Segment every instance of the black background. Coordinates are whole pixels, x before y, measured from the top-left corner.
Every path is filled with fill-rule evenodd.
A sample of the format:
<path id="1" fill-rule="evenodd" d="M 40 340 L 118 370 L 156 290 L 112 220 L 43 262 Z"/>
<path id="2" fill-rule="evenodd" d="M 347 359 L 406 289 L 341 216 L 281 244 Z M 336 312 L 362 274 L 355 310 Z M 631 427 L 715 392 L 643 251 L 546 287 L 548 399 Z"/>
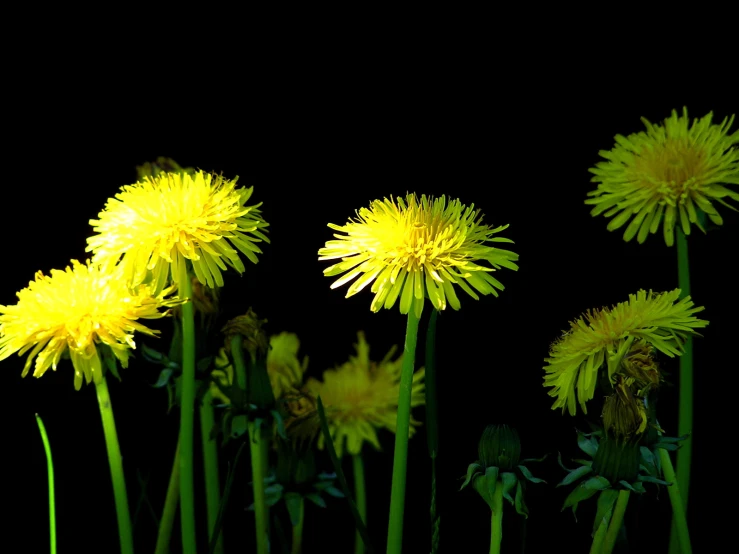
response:
<path id="1" fill-rule="evenodd" d="M 262 201 L 271 239 L 257 265 L 248 265 L 245 275 L 228 274 L 224 296 L 224 307 L 231 316 L 252 307 L 269 321 L 269 332 L 291 331 L 300 335 L 301 353 L 310 357 L 309 374 L 315 376 L 352 355 L 357 330 L 364 330 L 376 359 L 404 339 L 405 319 L 396 309 L 370 313 L 370 292 L 344 299 L 346 287 L 332 291 L 315 252 L 332 236 L 327 222 L 341 224 L 373 199 L 410 192 L 451 195 L 480 208 L 491 225 L 511 224 L 504 233 L 520 256 L 518 273 L 503 269 L 496 275 L 507 288 L 498 298 L 471 299 L 461 292 L 462 310 L 442 313 L 438 326 L 441 434 L 440 512 L 443 551 L 485 552 L 489 536 L 489 511 L 472 491 L 457 492 L 468 464 L 476 460 L 479 434 L 488 423 L 508 423 L 520 430 L 525 458 L 550 454 L 546 462 L 528 467 L 550 484 L 529 486 L 528 552 L 587 552 L 595 501 L 581 505 L 579 523 L 560 507 L 568 491 L 553 487 L 564 476 L 555 459 L 578 457 L 574 429 L 586 429 L 585 420 L 554 412 L 541 380 L 549 344 L 584 310 L 623 301 L 640 288 L 664 291 L 677 287 L 676 248 L 667 248 L 659 232 L 640 246 L 606 230 L 606 218 L 592 218 L 583 202 L 592 185 L 587 170 L 599 160 L 598 150 L 612 148 L 614 135 L 642 131 L 641 115 L 656 123 L 686 104 L 693 118 L 713 110 L 718 121 L 738 110 L 734 94 L 722 86 L 679 85 L 659 79 L 598 79 L 580 67 L 571 67 L 559 57 L 469 62 L 443 55 L 419 65 L 411 53 L 389 65 L 368 54 L 333 58 L 297 52 L 267 75 L 257 74 L 248 63 L 227 73 L 181 71 L 159 59 L 126 70 L 75 69 L 53 61 L 47 69 L 23 72 L 6 116 L 6 159 L 1 230 L 3 250 L 0 303 L 9 305 L 38 269 L 64 268 L 71 258 L 83 259 L 89 224 L 120 186 L 135 181 L 135 166 L 163 155 L 189 166 L 220 172 L 256 189 L 252 201 Z M 19 377 L 23 362 L 14 355 L 0 368 L 4 528 L 23 537 L 26 552 L 44 552 L 48 545 L 45 460 L 33 413 L 39 412 L 46 422 L 55 458 L 60 552 L 117 552 L 115 512 L 101 423 L 92 386 L 74 391 L 70 361 L 39 379 Z M 735 267 L 739 215 L 719 205 L 726 224 L 705 236 L 697 230 L 689 239 L 693 296 L 710 325 L 695 343 L 695 403 L 694 468 L 689 515 L 695 552 L 706 552 L 721 539 L 721 520 L 712 489 L 733 470 L 718 435 L 731 431 L 729 409 L 734 385 L 736 324 Z M 160 515 L 176 438 L 178 413 L 166 414 L 167 394 L 150 387 L 158 372 L 139 357 L 111 387 L 132 511 L 142 491 L 136 475 L 148 481 L 146 494 Z M 405 536 L 406 552 L 428 552 L 428 493 L 430 472 L 423 431 L 411 440 Z M 666 551 L 670 507 L 665 490 L 657 501 L 653 487 L 641 503 L 633 499 L 627 515 L 633 552 Z M 335 499 L 324 512 L 310 505 L 306 512 L 305 552 L 352 551 L 353 530 L 350 513 Z M 393 435 L 382 434 L 383 453 L 366 449 L 370 533 L 382 551 L 387 527 Z M 253 549 L 252 516 L 242 511 L 250 502 L 245 478 L 233 495 L 225 540 L 233 551 Z M 156 527 L 144 507 L 134 525 L 139 552 L 152 552 Z M 677 388 L 666 386 L 661 401 L 661 422 L 668 432 L 676 433 Z M 511 508 L 505 515 L 504 551 L 517 552 L 519 518 Z M 676 383 L 677 361 L 664 359 L 664 368 Z"/>

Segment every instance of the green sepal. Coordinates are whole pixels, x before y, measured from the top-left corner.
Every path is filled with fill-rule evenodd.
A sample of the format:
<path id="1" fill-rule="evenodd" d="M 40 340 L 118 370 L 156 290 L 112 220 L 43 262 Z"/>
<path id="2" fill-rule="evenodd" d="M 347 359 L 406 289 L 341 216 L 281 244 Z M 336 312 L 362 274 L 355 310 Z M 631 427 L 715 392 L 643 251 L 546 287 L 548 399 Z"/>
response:
<path id="1" fill-rule="evenodd" d="M 196 362 L 196 368 L 199 373 L 200 372 L 206 373 L 211 367 L 215 358 L 213 355 L 202 358 Z"/>
<path id="2" fill-rule="evenodd" d="M 575 488 L 565 500 L 562 510 L 568 507 L 572 507 L 573 515 L 577 521 L 576 509 L 579 502 L 589 499 L 598 492 L 605 489 L 610 486 L 608 480 L 602 477 L 597 476 L 589 479 Z"/>
<path id="3" fill-rule="evenodd" d="M 182 339 L 181 320 L 177 317 L 172 318 L 173 326 L 173 334 L 169 349 L 169 359 L 181 366 L 182 360 Z"/>
<path id="4" fill-rule="evenodd" d="M 118 381 L 122 381 L 120 375 L 118 371 L 117 360 L 112 350 L 108 345 L 102 344 L 99 350 L 102 355 L 102 360 L 106 368 L 115 376 Z"/>
<path id="5" fill-rule="evenodd" d="M 230 417 L 230 423 L 229 436 L 233 438 L 237 438 L 243 435 L 247 432 L 248 426 L 248 417 L 244 414 L 241 414 Z"/>
<path id="6" fill-rule="evenodd" d="M 174 373 L 174 370 L 165 368 L 161 371 L 157 380 L 151 387 L 157 388 L 161 388 L 168 385 Z"/>
<path id="7" fill-rule="evenodd" d="M 578 432 L 578 445 L 581 450 L 592 457 L 594 457 L 598 447 L 598 441 L 590 435 L 585 435 L 584 433 Z"/>
<path id="8" fill-rule="evenodd" d="M 515 486 L 518 482 L 518 479 L 515 473 L 509 472 L 504 472 L 500 474 L 500 478 L 503 489 L 503 497 L 507 500 L 513 505 L 514 504 L 514 500 L 510 493 L 510 492 Z"/>
<path id="9" fill-rule="evenodd" d="M 323 491 L 332 496 L 336 498 L 345 498 L 345 496 L 342 491 L 336 488 L 336 487 L 332 485 L 323 489 Z"/>
<path id="10" fill-rule="evenodd" d="M 546 481 L 542 479 L 534 477 L 530 471 L 523 465 L 518 465 L 518 468 L 526 479 L 534 483 L 546 483 Z"/>
<path id="11" fill-rule="evenodd" d="M 571 460 L 582 466 L 592 467 L 593 461 L 594 460 L 588 460 L 576 458 L 575 458 Z"/>
<path id="12" fill-rule="evenodd" d="M 461 486 L 459 491 L 463 490 L 472 480 L 478 473 L 482 473 L 483 469 L 481 465 L 475 462 L 468 466 L 467 474 L 465 480 Z"/>
<path id="13" fill-rule="evenodd" d="M 658 485 L 669 486 L 672 484 L 668 482 L 651 476 L 644 475 L 640 475 L 638 478 L 639 483 L 640 482 L 648 482 L 653 483 Z"/>
<path id="14" fill-rule="evenodd" d="M 542 462 L 549 456 L 546 453 L 543 457 L 539 458 L 528 458 L 521 460 L 520 464 L 523 464 L 535 462 Z"/>
<path id="15" fill-rule="evenodd" d="M 637 481 L 630 483 L 624 480 L 618 482 L 625 488 L 633 492 L 641 494 L 645 493 L 646 491 L 641 481 Z"/>
<path id="16" fill-rule="evenodd" d="M 602 491 L 598 498 L 596 515 L 594 520 L 593 533 L 594 535 L 596 533 L 600 525 L 601 521 L 606 520 L 606 525 L 610 520 L 613 507 L 619 494 L 617 490 L 611 488 Z"/>
<path id="17" fill-rule="evenodd" d="M 524 500 L 523 489 L 523 484 L 519 481 L 516 488 L 515 501 L 514 505 L 517 512 L 525 518 L 528 518 L 529 513 L 526 504 Z"/>
<path id="18" fill-rule="evenodd" d="M 325 500 L 317 493 L 309 493 L 305 495 L 305 498 L 312 501 L 313 503 L 322 508 L 326 508 L 327 506 Z"/>
<path id="19" fill-rule="evenodd" d="M 295 527 L 300 523 L 300 516 L 301 506 L 303 502 L 301 495 L 295 492 L 289 492 L 284 495 L 284 498 L 292 526 Z"/>
<path id="20" fill-rule="evenodd" d="M 283 418 L 278 409 L 269 410 L 276 423 L 277 431 L 278 436 L 283 439 L 287 440 L 286 430 L 285 430 Z"/>
<path id="21" fill-rule="evenodd" d="M 579 479 L 584 476 L 592 472 L 592 468 L 587 466 L 581 466 L 576 469 L 570 471 L 570 472 L 561 482 L 556 485 L 556 487 L 565 486 L 571 484 Z"/>
<path id="22" fill-rule="evenodd" d="M 562 469 L 568 472 L 575 471 L 572 469 L 570 469 L 565 466 L 562 461 L 562 459 L 561 452 L 558 452 L 558 463 Z"/>

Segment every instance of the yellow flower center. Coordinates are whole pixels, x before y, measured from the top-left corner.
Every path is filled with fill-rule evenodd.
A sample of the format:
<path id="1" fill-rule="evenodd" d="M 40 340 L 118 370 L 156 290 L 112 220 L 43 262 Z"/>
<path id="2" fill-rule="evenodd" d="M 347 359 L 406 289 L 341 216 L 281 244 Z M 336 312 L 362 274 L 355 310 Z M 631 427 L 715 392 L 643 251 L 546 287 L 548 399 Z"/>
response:
<path id="1" fill-rule="evenodd" d="M 705 175 L 705 162 L 706 156 L 703 148 L 698 148 L 692 145 L 686 140 L 669 139 L 665 142 L 649 148 L 644 147 L 636 158 L 633 171 L 633 182 L 644 188 L 653 189 L 655 193 L 662 196 L 662 203 L 667 199 L 675 199 L 682 198 L 689 193 L 690 189 L 701 186 Z"/>

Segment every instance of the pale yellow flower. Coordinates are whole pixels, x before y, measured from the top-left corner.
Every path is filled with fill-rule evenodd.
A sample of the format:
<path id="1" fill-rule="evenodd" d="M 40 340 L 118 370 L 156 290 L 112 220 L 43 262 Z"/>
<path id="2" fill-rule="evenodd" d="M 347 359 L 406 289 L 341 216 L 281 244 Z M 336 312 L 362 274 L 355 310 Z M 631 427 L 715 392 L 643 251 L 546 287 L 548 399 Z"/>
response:
<path id="1" fill-rule="evenodd" d="M 356 346 L 356 354 L 338 368 L 323 372 L 323 382 L 310 377 L 306 382 L 305 389 L 313 398 L 320 396 L 324 405 L 328 425 L 338 457 L 345 451 L 352 455 L 358 455 L 365 441 L 380 450 L 377 431 L 383 428 L 395 432 L 397 424 L 397 414 L 402 355 L 393 361 L 394 347 L 380 362 L 370 361 L 369 347 L 361 331 Z M 421 367 L 413 376 L 411 407 L 425 404 L 424 385 L 425 369 Z M 410 435 L 420 423 L 411 419 Z M 324 437 L 318 434 L 318 448 L 324 447 Z"/>
<path id="2" fill-rule="evenodd" d="M 590 215 L 616 216 L 608 223 L 608 230 L 613 231 L 628 223 L 622 239 L 629 241 L 636 237 L 639 243 L 643 243 L 649 234 L 657 232 L 661 224 L 666 245 L 673 246 L 675 229 L 678 222 L 685 235 L 690 235 L 691 223 L 704 231 L 699 217 L 701 210 L 715 225 L 721 225 L 723 220 L 713 203 L 719 203 L 736 211 L 725 199 L 739 201 L 739 193 L 726 187 L 739 185 L 739 130 L 729 134 L 734 117 L 724 119 L 720 125 L 712 124 L 712 112 L 690 124 L 686 107 L 681 118 L 674 109 L 671 117 L 665 120 L 664 125 L 653 125 L 642 117 L 647 130 L 627 136 L 616 135 L 616 145 L 612 150 L 598 152 L 605 159 L 589 171 L 595 175 L 591 181 L 599 183 L 596 190 L 589 192 L 585 203 L 594 205 Z"/>
<path id="3" fill-rule="evenodd" d="M 671 357 L 683 354 L 682 346 L 688 335 L 698 335 L 696 329 L 708 326 L 708 321 L 696 318 L 693 314 L 703 311 L 704 307 L 695 307 L 689 296 L 679 300 L 680 288 L 672 291 L 658 294 L 642 290 L 630 295 L 628 302 L 622 302 L 613 307 L 590 311 L 571 323 L 570 328 L 551 346 L 545 369 L 544 386 L 553 388 L 548 394 L 556 398 L 552 408 L 567 408 L 572 416 L 576 413 L 576 397 L 583 411 L 587 413 L 586 402 L 593 398 L 599 371 L 604 365 L 612 384 L 614 375 L 619 371 L 625 356 L 636 339 Z"/>

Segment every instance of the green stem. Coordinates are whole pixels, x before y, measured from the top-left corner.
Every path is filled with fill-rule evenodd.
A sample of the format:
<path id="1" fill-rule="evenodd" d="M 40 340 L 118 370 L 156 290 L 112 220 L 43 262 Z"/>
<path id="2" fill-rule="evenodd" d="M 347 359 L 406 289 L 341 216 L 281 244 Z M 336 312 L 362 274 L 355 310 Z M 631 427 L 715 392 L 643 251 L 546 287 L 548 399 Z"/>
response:
<path id="1" fill-rule="evenodd" d="M 180 506 L 183 554 L 196 554 L 196 531 L 193 458 L 194 442 L 195 380 L 195 339 L 194 310 L 192 300 L 192 287 L 186 264 L 183 259 L 179 265 L 178 288 L 180 298 L 185 298 L 189 300 L 181 306 L 182 328 L 182 359 L 180 433 Z"/>
<path id="2" fill-rule="evenodd" d="M 209 541 L 214 533 L 220 502 L 220 484 L 218 466 L 218 453 L 216 441 L 211 435 L 215 420 L 211 393 L 209 388 L 204 395 L 200 408 L 201 436 L 203 451 L 206 494 L 206 500 L 208 531 Z M 219 532 L 214 554 L 223 554 L 223 541 Z"/>
<path id="3" fill-rule="evenodd" d="M 402 550 L 403 527 L 407 466 L 407 460 L 413 376 L 417 335 L 419 320 L 412 305 L 408 315 L 400 382 L 392 478 L 387 550 L 387 554 L 400 554 Z"/>
<path id="4" fill-rule="evenodd" d="M 171 536 L 178 505 L 180 493 L 180 442 L 178 438 L 175 454 L 170 477 L 156 543 L 155 554 L 168 554 L 170 545 Z"/>
<path id="5" fill-rule="evenodd" d="M 493 496 L 493 504 L 491 512 L 491 530 L 489 554 L 499 554 L 501 549 L 502 537 L 503 503 L 503 485 L 501 481 L 498 481 Z"/>
<path id="6" fill-rule="evenodd" d="M 600 554 L 602 547 L 603 542 L 608 528 L 609 518 L 605 516 L 601 521 L 595 533 L 590 551 L 590 554 Z"/>
<path id="7" fill-rule="evenodd" d="M 364 466 L 361 454 L 357 454 L 352 456 L 354 479 L 355 497 L 357 509 L 362 522 L 366 525 L 366 513 L 367 515 Z M 365 554 L 364 542 L 358 530 L 355 532 L 355 554 Z"/>
<path id="8" fill-rule="evenodd" d="M 48 489 L 49 511 L 50 537 L 50 550 L 51 554 L 56 554 L 57 548 L 56 528 L 55 507 L 54 477 L 54 473 L 51 449 L 46 430 L 42 420 L 39 414 L 35 414 L 37 423 L 41 436 L 45 452 L 47 463 L 47 475 Z"/>
<path id="9" fill-rule="evenodd" d="M 612 515 L 610 524 L 604 538 L 601 554 L 611 554 L 623 522 L 624 514 L 629 500 L 630 492 L 629 490 L 620 490 Z"/>
<path id="10" fill-rule="evenodd" d="M 438 451 L 438 413 L 435 345 L 436 325 L 439 312 L 435 308 L 431 315 L 427 329 L 426 342 L 425 369 L 425 396 L 427 440 L 428 450 L 431 461 L 431 471 L 432 475 L 431 488 L 430 511 L 431 535 L 431 552 L 434 554 L 438 552 L 439 533 L 439 520 L 437 504 L 436 483 L 436 470 Z"/>
<path id="11" fill-rule="evenodd" d="M 248 425 L 251 457 L 252 474 L 256 528 L 257 554 L 269 554 L 268 519 L 264 480 L 266 476 L 267 467 L 263 463 L 265 458 L 263 450 L 268 449 L 268 443 L 264 435 L 262 428 L 251 421 Z"/>
<path id="12" fill-rule="evenodd" d="M 676 479 L 675 473 L 669 453 L 667 450 L 660 448 L 660 459 L 665 480 L 671 485 L 667 487 L 669 497 L 673 508 L 673 524 L 676 530 L 679 550 L 682 554 L 692 554 L 692 548 L 687 523 L 686 515 L 679 486 L 679 482 Z"/>
<path id="13" fill-rule="evenodd" d="M 95 385 L 99 407 L 101 415 L 113 487 L 116 508 L 121 554 L 133 554 L 133 542 L 131 522 L 122 461 L 112 407 L 106 379 L 102 377 Z"/>
<path id="14" fill-rule="evenodd" d="M 364 542 L 365 548 L 367 553 L 373 553 L 374 550 L 369 540 L 369 535 L 350 492 L 340 461 L 337 456 L 326 418 L 323 403 L 319 394 L 316 398 L 316 405 L 320 423 L 321 431 L 325 440 L 326 448 L 334 468 L 343 493 L 348 502 L 350 510 L 354 519 L 355 525 L 361 536 Z"/>
<path id="15" fill-rule="evenodd" d="M 681 494 L 683 507 L 687 510 L 692 456 L 693 398 L 693 359 L 692 336 L 687 336 L 684 346 L 684 351 L 679 361 L 679 399 L 678 436 L 687 436 L 677 454 L 677 484 Z M 680 227 L 677 228 L 678 283 L 681 290 L 680 299 L 691 294 L 688 249 L 687 239 Z M 670 554 L 676 554 L 680 551 L 678 545 L 678 533 L 676 516 L 673 512 L 673 517 L 669 550 Z"/>
<path id="16" fill-rule="evenodd" d="M 299 502 L 299 515 L 298 524 L 292 527 L 292 537 L 291 554 L 302 554 L 302 539 L 304 519 L 304 500 L 301 495 Z"/>

